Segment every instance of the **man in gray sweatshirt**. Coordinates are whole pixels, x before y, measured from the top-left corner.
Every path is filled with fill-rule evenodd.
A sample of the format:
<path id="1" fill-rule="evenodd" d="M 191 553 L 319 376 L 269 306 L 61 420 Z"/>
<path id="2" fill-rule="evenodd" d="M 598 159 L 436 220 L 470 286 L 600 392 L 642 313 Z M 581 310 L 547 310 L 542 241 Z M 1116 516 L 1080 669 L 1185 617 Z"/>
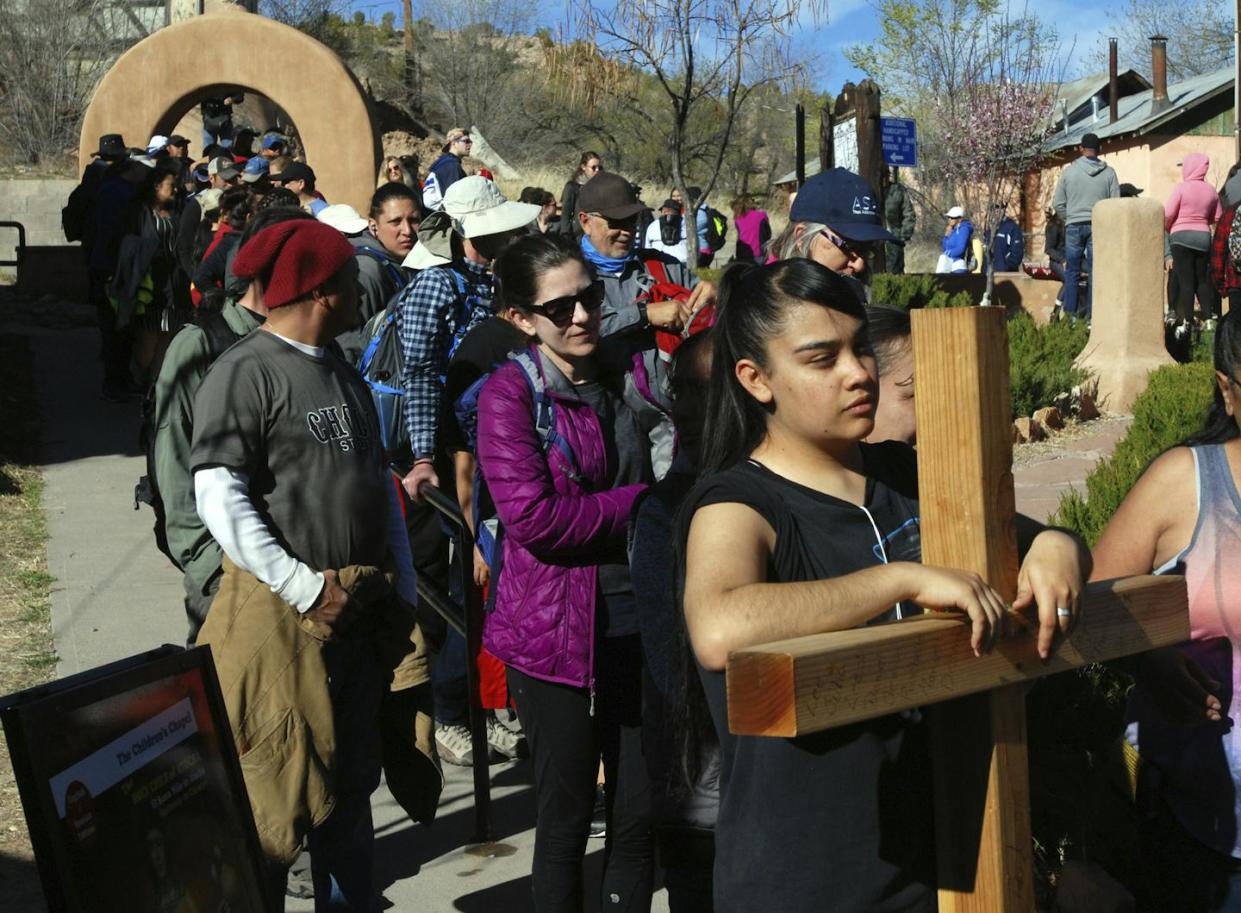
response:
<path id="1" fill-rule="evenodd" d="M 1065 277 L 1062 299 L 1064 312 L 1072 318 L 1081 314 L 1089 321 L 1091 314 L 1091 297 L 1093 252 L 1091 215 L 1094 204 L 1101 199 L 1120 197 L 1119 181 L 1114 170 L 1098 158 L 1100 143 L 1094 132 L 1083 135 L 1079 148 L 1082 156 L 1065 168 L 1054 192 L 1053 207 L 1066 226 Z M 1087 287 L 1084 307 L 1079 308 L 1079 276 L 1084 266 L 1087 276 Z"/>

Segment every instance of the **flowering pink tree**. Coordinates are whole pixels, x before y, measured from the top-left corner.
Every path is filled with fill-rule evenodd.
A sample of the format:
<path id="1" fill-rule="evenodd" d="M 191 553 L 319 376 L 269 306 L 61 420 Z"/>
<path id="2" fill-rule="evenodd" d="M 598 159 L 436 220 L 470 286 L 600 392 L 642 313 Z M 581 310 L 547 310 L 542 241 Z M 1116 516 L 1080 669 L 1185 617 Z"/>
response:
<path id="1" fill-rule="evenodd" d="M 986 252 L 987 288 L 983 303 L 989 303 L 995 277 L 991 254 L 995 227 L 1006 208 L 1021 202 L 1022 184 L 1040 156 L 1052 119 L 1055 98 L 1060 85 L 1055 40 L 1046 38 L 1038 20 L 1027 17 L 1015 20 L 998 13 L 972 50 L 974 61 L 957 92 L 936 95 L 931 101 L 938 127 L 934 153 L 929 156 L 922 177 L 950 193 L 954 201 L 974 216 L 975 226 L 988 241 Z"/>

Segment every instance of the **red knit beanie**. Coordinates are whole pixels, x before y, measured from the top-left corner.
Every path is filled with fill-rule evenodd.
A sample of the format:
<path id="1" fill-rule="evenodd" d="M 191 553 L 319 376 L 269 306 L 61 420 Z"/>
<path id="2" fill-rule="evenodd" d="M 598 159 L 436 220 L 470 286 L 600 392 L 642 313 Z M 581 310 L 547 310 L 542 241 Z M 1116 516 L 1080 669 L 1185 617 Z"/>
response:
<path id="1" fill-rule="evenodd" d="M 324 223 L 308 220 L 290 220 L 273 225 L 255 234 L 239 249 L 233 264 L 233 274 L 242 279 L 259 279 L 263 285 L 263 304 L 271 310 L 302 298 L 334 276 L 354 255 L 354 248 L 338 230 Z"/>

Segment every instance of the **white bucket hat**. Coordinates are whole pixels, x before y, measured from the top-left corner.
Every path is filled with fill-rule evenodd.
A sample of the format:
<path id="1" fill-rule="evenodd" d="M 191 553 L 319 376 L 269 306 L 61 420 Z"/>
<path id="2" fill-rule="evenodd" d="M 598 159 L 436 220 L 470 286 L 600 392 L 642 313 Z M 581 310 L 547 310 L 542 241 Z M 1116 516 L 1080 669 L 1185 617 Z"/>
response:
<path id="1" fill-rule="evenodd" d="M 322 209 L 317 216 L 318 220 L 336 229 L 346 235 L 356 235 L 366 230 L 369 225 L 368 220 L 364 218 L 351 206 L 347 204 L 332 204 Z"/>
<path id="2" fill-rule="evenodd" d="M 516 230 L 527 226 L 537 218 L 541 208 L 536 205 L 509 201 L 492 181 L 480 176 L 468 176 L 453 183 L 445 193 L 443 199 L 443 210 L 452 220 L 453 230 L 463 238 L 472 238 Z"/>

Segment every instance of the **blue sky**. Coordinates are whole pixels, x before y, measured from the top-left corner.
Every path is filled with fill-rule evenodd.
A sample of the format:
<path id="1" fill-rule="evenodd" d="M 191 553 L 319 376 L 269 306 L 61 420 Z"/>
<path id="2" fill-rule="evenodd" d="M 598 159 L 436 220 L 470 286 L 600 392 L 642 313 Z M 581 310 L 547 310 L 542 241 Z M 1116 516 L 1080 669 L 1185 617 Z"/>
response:
<path id="1" fill-rule="evenodd" d="M 818 54 L 817 87 L 835 93 L 848 80 L 858 81 L 861 75 L 848 64 L 842 53 L 849 45 L 871 41 L 879 34 L 878 16 L 871 4 L 878 0 L 828 0 L 828 20 L 817 27 L 807 26 L 797 38 L 804 54 Z M 1123 7 L 1123 0 L 1031 0 L 1028 7 L 1046 22 L 1057 24 L 1063 54 L 1066 58 L 1065 79 L 1071 79 L 1097 68 L 1084 60 L 1095 56 L 1099 47 L 1105 46 L 1110 24 L 1107 12 Z M 565 20 L 565 5 L 574 0 L 536 0 L 541 10 L 535 21 L 555 29 Z M 401 0 L 354 0 L 352 8 L 364 10 L 370 18 L 378 19 L 388 9 L 401 16 Z M 1015 16 L 1025 8 L 1024 0 L 1010 0 Z M 419 15 L 419 7 L 428 0 L 414 0 L 415 17 Z M 431 0 L 431 2 L 452 2 L 452 0 Z"/>

